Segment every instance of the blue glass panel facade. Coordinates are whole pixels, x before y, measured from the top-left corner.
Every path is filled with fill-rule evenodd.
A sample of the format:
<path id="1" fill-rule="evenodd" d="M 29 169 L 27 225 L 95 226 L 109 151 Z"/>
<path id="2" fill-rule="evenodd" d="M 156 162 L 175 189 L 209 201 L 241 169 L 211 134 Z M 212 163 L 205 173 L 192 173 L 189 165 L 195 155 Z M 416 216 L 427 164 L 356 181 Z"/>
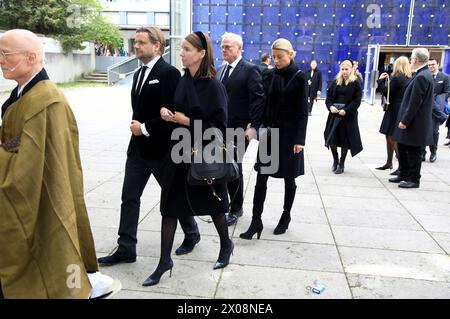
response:
<path id="1" fill-rule="evenodd" d="M 193 29 L 209 32 L 214 44 L 216 64 L 221 65 L 220 38 L 225 31 L 241 34 L 244 41 L 244 58 L 257 62 L 261 54 L 270 51 L 271 44 L 276 38 L 283 37 L 289 39 L 297 52 L 296 61 L 302 69 L 306 69 L 312 59 L 316 59 L 324 76 L 324 89 L 328 80 L 332 80 L 339 69 L 338 64 L 347 57 L 360 61 L 360 71 L 364 72 L 368 44 L 397 45 L 406 45 L 411 0 L 377 0 L 375 5 L 373 0 L 295 0 L 193 0 Z M 415 0 L 410 42 L 411 45 L 450 45 L 450 7 L 449 0 Z"/>

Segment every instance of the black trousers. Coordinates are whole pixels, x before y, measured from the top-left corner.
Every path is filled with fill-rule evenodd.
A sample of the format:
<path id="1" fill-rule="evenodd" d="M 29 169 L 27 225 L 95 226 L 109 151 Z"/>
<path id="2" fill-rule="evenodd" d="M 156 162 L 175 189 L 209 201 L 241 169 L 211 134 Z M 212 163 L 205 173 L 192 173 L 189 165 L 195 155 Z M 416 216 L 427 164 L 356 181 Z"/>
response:
<path id="1" fill-rule="evenodd" d="M 230 208 L 230 212 L 236 212 L 242 209 L 244 198 L 243 200 L 244 188 L 242 169 L 242 163 L 238 162 L 239 169 L 241 173 L 240 178 L 227 184 L 228 191 L 231 202 L 234 195 L 234 200 Z M 245 139 L 245 152 L 247 149 L 249 144 L 249 140 Z M 237 128 L 242 127 L 238 125 L 230 126 L 229 127 Z M 246 152 L 244 154 L 240 154 L 242 158 Z M 235 146 L 237 142 L 235 138 Z M 234 158 L 237 160 L 237 157 Z"/>
<path id="2" fill-rule="evenodd" d="M 118 251 L 128 255 L 136 255 L 137 234 L 137 230 L 139 218 L 141 198 L 142 194 L 149 179 L 152 173 L 154 175 L 159 185 L 161 185 L 164 160 L 157 160 L 143 159 L 140 155 L 137 147 L 133 147 L 127 158 L 125 170 L 125 176 L 122 191 L 122 198 L 120 224 L 118 233 L 119 237 L 118 241 L 119 247 Z M 184 216 L 179 218 L 180 224 L 185 234 L 186 238 L 194 239 L 198 236 L 199 232 L 197 224 L 193 216 Z"/>
<path id="3" fill-rule="evenodd" d="M 308 112 L 311 113 L 312 111 L 313 106 L 315 99 L 315 97 L 308 97 Z"/>
<path id="4" fill-rule="evenodd" d="M 429 146 L 430 151 L 432 154 L 436 154 L 438 145 L 439 137 L 439 129 L 440 125 L 441 125 L 439 121 L 433 117 L 432 118 L 432 124 L 433 140 L 433 144 Z M 422 150 L 422 154 L 426 154 L 426 148 L 425 146 Z"/>
<path id="5" fill-rule="evenodd" d="M 420 174 L 422 162 L 421 158 L 422 156 L 422 146 L 412 146 L 399 143 L 398 142 L 399 159 L 399 175 L 401 179 L 407 181 L 416 183 L 420 183 L 421 174 Z"/>

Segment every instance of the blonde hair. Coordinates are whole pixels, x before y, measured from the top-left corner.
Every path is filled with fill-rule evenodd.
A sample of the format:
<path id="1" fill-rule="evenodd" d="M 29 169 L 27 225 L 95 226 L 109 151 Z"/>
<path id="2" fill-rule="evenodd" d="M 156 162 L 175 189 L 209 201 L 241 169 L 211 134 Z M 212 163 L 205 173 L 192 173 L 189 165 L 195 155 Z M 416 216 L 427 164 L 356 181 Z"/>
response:
<path id="1" fill-rule="evenodd" d="M 400 73 L 410 78 L 412 76 L 412 72 L 410 66 L 409 59 L 405 56 L 401 56 L 395 60 L 393 68 L 393 76 L 395 76 L 399 74 Z"/>
<path id="2" fill-rule="evenodd" d="M 290 55 L 291 53 L 291 59 L 294 59 L 296 55 L 296 51 L 293 50 L 293 47 L 290 41 L 286 39 L 282 38 L 280 38 L 273 42 L 271 49 L 274 50 L 282 50 L 288 52 Z"/>
<path id="3" fill-rule="evenodd" d="M 340 67 L 344 65 L 348 65 L 349 66 L 351 70 L 350 75 L 347 79 L 344 79 L 344 77 L 341 71 L 337 74 L 336 79 L 337 85 L 338 85 L 342 86 L 345 82 L 345 85 L 347 85 L 357 80 L 357 77 L 355 76 L 352 62 L 349 60 L 343 60 L 345 61 L 341 62 Z"/>

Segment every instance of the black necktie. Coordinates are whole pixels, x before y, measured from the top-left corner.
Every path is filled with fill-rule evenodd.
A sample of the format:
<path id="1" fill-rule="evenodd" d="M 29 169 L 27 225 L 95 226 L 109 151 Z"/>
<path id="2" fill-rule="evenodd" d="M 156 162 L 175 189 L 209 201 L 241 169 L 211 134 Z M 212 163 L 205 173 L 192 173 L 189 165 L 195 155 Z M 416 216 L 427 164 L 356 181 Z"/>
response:
<path id="1" fill-rule="evenodd" d="M 221 81 L 224 85 L 226 81 L 229 77 L 230 71 L 232 67 L 231 65 L 228 65 L 226 70 L 222 78 L 222 81 Z"/>
<path id="2" fill-rule="evenodd" d="M 143 82 L 146 71 L 146 70 L 148 67 L 144 65 L 145 66 L 142 66 L 139 80 L 135 90 L 136 94 L 136 95 L 140 95 L 140 94 L 142 83 Z"/>

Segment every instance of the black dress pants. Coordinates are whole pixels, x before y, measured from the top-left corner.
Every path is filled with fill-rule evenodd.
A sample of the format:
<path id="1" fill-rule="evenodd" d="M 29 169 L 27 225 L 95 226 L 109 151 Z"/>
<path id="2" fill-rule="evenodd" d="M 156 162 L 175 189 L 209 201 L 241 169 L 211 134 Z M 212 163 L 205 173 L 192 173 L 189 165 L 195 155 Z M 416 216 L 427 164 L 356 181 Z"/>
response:
<path id="1" fill-rule="evenodd" d="M 122 198 L 120 224 L 118 233 L 119 237 L 118 242 L 119 245 L 118 252 L 122 253 L 129 256 L 136 256 L 137 231 L 140 209 L 141 197 L 147 183 L 151 175 L 154 175 L 159 185 L 161 185 L 164 160 L 159 160 L 143 159 L 140 155 L 137 147 L 133 147 L 127 158 L 125 170 L 125 176 L 122 191 Z M 178 219 L 187 239 L 194 239 L 198 236 L 199 232 L 197 224 L 193 216 L 183 216 Z"/>
<path id="2" fill-rule="evenodd" d="M 399 176 L 403 180 L 416 183 L 420 183 L 421 174 L 420 174 L 422 162 L 421 158 L 422 156 L 422 146 L 412 146 L 399 143 L 398 142 L 399 159 Z"/>

